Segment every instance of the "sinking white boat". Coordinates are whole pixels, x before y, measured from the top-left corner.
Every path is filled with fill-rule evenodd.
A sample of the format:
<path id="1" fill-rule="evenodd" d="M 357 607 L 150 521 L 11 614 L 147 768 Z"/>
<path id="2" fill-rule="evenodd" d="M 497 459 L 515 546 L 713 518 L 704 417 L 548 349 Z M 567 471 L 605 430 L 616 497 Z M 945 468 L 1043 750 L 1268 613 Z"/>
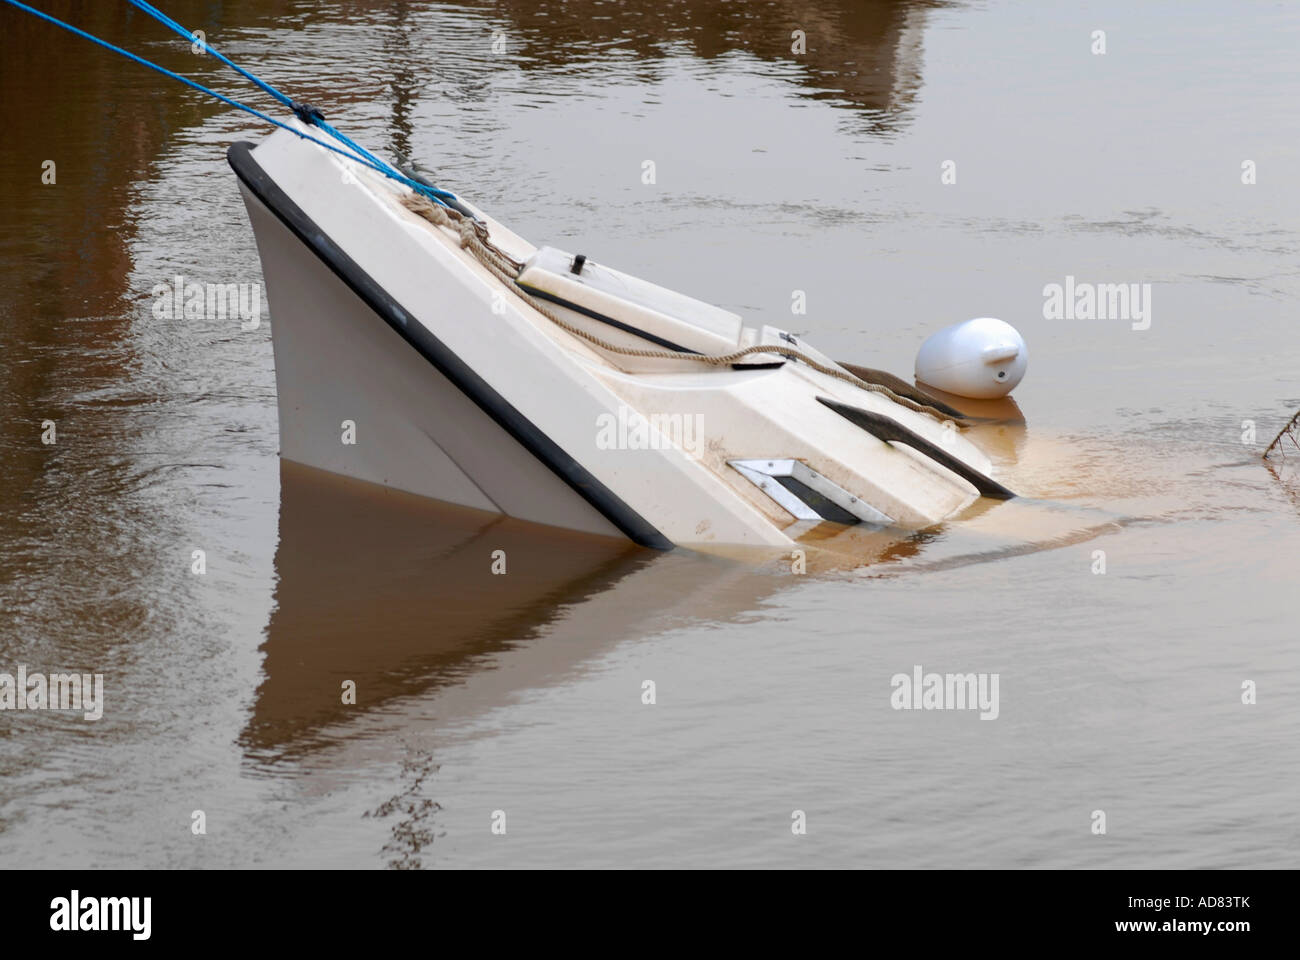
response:
<path id="1" fill-rule="evenodd" d="M 462 199 L 440 208 L 402 184 L 286 131 L 278 131 L 256 146 L 237 142 L 230 149 L 261 255 L 271 316 L 282 458 L 464 506 L 580 531 L 626 537 L 648 547 L 726 543 L 788 548 L 814 524 L 835 523 L 921 528 L 946 519 L 982 496 L 1013 496 L 992 478 L 990 459 L 959 432 L 960 415 L 894 377 L 834 362 L 800 339 L 567 252 L 533 245 Z"/>

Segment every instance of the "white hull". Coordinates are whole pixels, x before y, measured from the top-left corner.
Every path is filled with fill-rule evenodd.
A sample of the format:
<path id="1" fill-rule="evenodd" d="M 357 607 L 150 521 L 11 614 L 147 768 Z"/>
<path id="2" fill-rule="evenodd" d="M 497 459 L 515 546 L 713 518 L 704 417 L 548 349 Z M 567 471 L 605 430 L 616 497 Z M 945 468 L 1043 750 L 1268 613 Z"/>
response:
<path id="1" fill-rule="evenodd" d="M 245 195 L 268 281 L 277 383 L 281 455 L 289 460 L 456 504 L 600 534 L 618 535 L 618 529 L 539 461 L 387 324 L 245 188 Z M 344 423 L 351 421 L 354 443 L 344 443 Z"/>
<path id="2" fill-rule="evenodd" d="M 622 361 L 563 330 L 514 294 L 459 245 L 453 232 L 435 227 L 400 204 L 402 187 L 283 131 L 252 150 L 240 143 L 231 148 L 263 262 L 274 342 L 282 457 L 307 465 L 457 504 L 590 533 L 624 536 L 648 546 L 735 544 L 789 548 L 811 523 L 777 480 L 761 485 L 740 463 L 799 462 L 825 488 L 851 497 L 844 502 L 864 518 L 882 515 L 899 528 L 919 528 L 940 521 L 977 499 L 973 486 L 911 447 L 880 439 L 826 404 L 836 403 L 887 418 L 978 474 L 989 474 L 988 458 L 940 421 L 795 361 L 740 370 L 685 361 Z M 496 244 L 519 261 L 533 256 L 534 248 L 482 214 Z M 750 341 L 769 345 L 772 330 L 746 331 Z M 354 425 L 355 443 L 345 443 L 345 420 Z M 798 348 L 829 364 L 802 342 Z"/>

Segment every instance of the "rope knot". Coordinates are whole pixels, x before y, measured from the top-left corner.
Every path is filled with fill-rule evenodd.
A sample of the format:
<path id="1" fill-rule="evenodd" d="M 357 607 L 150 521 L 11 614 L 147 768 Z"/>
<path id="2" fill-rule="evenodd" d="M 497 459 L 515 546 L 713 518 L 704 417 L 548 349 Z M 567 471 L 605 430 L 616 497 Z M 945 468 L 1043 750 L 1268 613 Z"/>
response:
<path id="1" fill-rule="evenodd" d="M 323 112 L 317 107 L 311 104 L 303 102 L 292 101 L 290 105 L 291 111 L 297 116 L 299 120 L 308 125 L 313 125 L 325 120 Z"/>

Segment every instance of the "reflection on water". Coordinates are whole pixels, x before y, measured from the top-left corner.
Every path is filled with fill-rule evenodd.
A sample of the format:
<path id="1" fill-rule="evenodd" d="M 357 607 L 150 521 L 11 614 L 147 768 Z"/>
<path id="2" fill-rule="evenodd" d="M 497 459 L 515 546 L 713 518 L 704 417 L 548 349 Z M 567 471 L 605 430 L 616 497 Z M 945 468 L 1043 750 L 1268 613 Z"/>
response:
<path id="1" fill-rule="evenodd" d="M 637 0 L 613 5 L 597 0 L 532 3 L 526 0 L 504 0 L 475 4 L 521 35 L 520 63 L 528 71 L 579 70 L 595 76 L 613 58 L 634 60 L 642 77 L 654 78 L 657 63 L 683 54 L 710 62 L 740 52 L 780 67 L 780 77 L 807 86 L 811 97 L 853 110 L 872 133 L 886 133 L 906 116 L 908 106 L 921 85 L 921 42 L 928 11 L 946 4 L 885 0 L 870 3 L 767 0 L 744 3 Z"/>
<path id="2" fill-rule="evenodd" d="M 270 327 L 154 317 L 150 291 L 162 281 L 260 282 L 260 264 L 223 150 L 262 133 L 251 120 L 1 7 L 0 82 L 8 134 L 0 154 L 0 665 L 104 673 L 106 715 L 94 725 L 39 711 L 0 715 L 0 863 L 167 866 L 764 865 L 1278 865 L 1297 829 L 1295 766 L 1284 762 L 1299 696 L 1289 596 L 1300 555 L 1300 499 L 1289 463 L 1266 467 L 1242 440 L 1246 420 L 1269 437 L 1300 402 L 1294 327 L 1297 188 L 1276 159 L 1296 137 L 1295 14 L 1282 8 L 1203 31 L 1195 19 L 1106 1 L 1096 15 L 1151 54 L 1091 60 L 1068 13 L 1001 3 L 724 2 L 171 0 L 168 12 L 283 89 L 319 104 L 359 141 L 417 161 L 538 243 L 578 242 L 628 271 L 807 335 L 828 354 L 904 374 L 927 333 L 967 316 L 1002 315 L 1024 332 L 1036 359 L 1014 402 L 956 405 L 988 419 L 969 431 L 1024 501 L 976 504 L 954 521 L 911 535 L 823 526 L 805 532 L 806 575 L 789 558 L 656 554 L 412 500 L 278 463 Z M 997 723 L 890 711 L 888 677 L 915 665 L 1002 672 L 1005 700 Z M 250 88 L 124 5 L 45 0 L 44 8 L 168 66 L 265 106 Z M 1042 320 L 1042 287 L 1065 277 L 1155 285 L 1152 327 Z M 1087 811 L 1110 805 L 1116 843 L 1088 844 Z M 815 829 L 792 848 L 787 816 L 805 808 Z M 1236 696 L 1243 679 L 1261 679 L 1269 694 L 1247 709 Z M 1222 773 L 1234 763 L 1265 773 L 1250 792 Z M 510 842 L 493 842 L 485 817 L 509 809 Z M 209 842 L 190 841 L 189 814 L 209 809 Z M 1239 183 L 1239 154 L 1261 159 L 1258 185 Z M 659 161 L 658 188 L 639 182 L 645 157 Z M 809 312 L 791 321 L 792 290 L 806 291 Z M 940 163 L 953 159 L 958 183 L 940 183 Z M 504 550 L 508 574 L 491 573 L 492 551 Z"/>
<path id="3" fill-rule="evenodd" d="M 264 647 L 264 676 L 243 742 L 250 751 L 278 757 L 317 738 L 322 729 L 401 697 L 419 694 L 462 677 L 490 655 L 533 638 L 565 608 L 612 587 L 654 556 L 620 540 L 573 534 L 428 501 L 284 462 L 281 466 L 279 536 L 275 559 L 277 582 Z M 352 683 L 357 694 L 352 704 L 343 703 L 342 684 Z"/>

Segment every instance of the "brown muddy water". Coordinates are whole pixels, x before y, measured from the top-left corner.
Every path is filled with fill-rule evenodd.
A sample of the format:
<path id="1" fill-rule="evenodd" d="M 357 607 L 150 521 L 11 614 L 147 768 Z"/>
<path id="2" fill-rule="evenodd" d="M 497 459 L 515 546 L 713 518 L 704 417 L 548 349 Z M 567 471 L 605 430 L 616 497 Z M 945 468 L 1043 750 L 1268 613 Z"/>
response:
<path id="1" fill-rule="evenodd" d="M 1007 484 L 1035 501 L 983 507 L 917 536 L 853 544 L 854 561 L 793 575 L 787 565 L 677 551 L 662 555 L 380 492 L 278 461 L 271 333 L 276 319 L 158 319 L 152 289 L 173 280 L 260 284 L 260 262 L 224 149 L 265 134 L 256 121 L 5 7 L 0 10 L 0 76 L 6 136 L 0 151 L 0 671 L 102 673 L 103 717 L 48 711 L 0 712 L 0 866 L 192 867 L 825 866 L 1295 867 L 1300 846 L 1300 658 L 1295 589 L 1300 556 L 1300 483 L 1290 464 L 1265 466 L 1260 451 L 1299 403 L 1300 11 L 1285 4 L 686 2 L 168 2 L 167 11 L 373 149 L 419 163 L 529 239 L 561 246 L 801 334 L 831 355 L 906 374 L 923 337 L 953 321 L 992 314 L 1019 327 L 1032 355 L 1016 399 L 1025 424 L 977 428 Z M 44 2 L 46 9 L 262 107 L 264 97 L 121 3 Z M 891 677 L 923 671 L 998 674 L 998 712 L 893 710 Z M 1044 287 L 1074 282 L 1151 284 L 1147 319 L 1045 319 Z M 508 575 L 490 575 L 494 549 L 509 555 Z M 791 316 L 792 291 L 806 291 L 807 315 Z M 656 161 L 657 184 L 641 184 L 643 160 Z M 805 31 L 807 53 L 791 53 L 791 31 Z"/>

